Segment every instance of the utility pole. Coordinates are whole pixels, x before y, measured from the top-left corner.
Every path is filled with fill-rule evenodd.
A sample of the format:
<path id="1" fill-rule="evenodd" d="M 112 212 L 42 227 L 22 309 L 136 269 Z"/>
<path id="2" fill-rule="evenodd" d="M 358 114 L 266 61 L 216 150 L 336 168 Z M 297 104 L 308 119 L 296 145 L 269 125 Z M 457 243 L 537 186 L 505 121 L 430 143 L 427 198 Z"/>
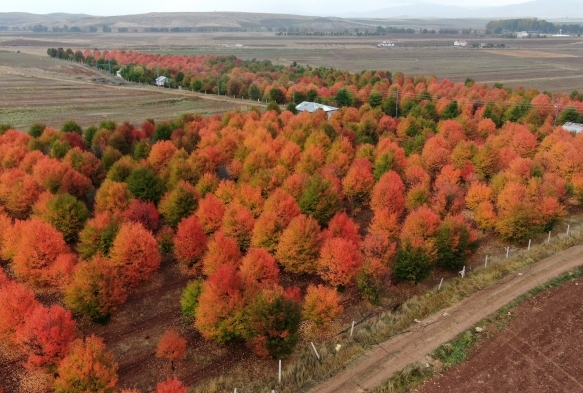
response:
<path id="1" fill-rule="evenodd" d="M 559 107 L 558 104 L 556 104 L 554 105 L 556 109 L 556 113 L 554 121 L 554 126 L 556 126 L 557 122 L 558 115 L 559 111 Z"/>
<path id="2" fill-rule="evenodd" d="M 400 92 L 396 91 L 396 116 L 394 117 L 398 118 L 398 113 L 399 97 L 399 93 Z"/>

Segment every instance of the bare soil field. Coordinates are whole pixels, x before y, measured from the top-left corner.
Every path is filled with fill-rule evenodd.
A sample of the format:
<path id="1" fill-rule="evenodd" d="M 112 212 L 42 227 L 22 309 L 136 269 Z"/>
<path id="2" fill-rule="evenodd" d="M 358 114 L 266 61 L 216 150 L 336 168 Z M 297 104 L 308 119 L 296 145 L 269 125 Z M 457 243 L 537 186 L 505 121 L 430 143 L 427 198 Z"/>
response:
<path id="1" fill-rule="evenodd" d="M 580 278 L 536 295 L 512 310 L 513 320 L 500 332 L 490 332 L 493 336 L 480 342 L 472 351 L 466 361 L 448 370 L 441 375 L 426 382 L 414 391 L 421 393 L 446 392 L 515 392 L 519 391 L 534 392 L 568 392 L 583 391 L 583 364 L 581 360 L 583 327 L 581 323 L 583 316 L 582 296 L 583 292 L 583 279 Z"/>
<path id="2" fill-rule="evenodd" d="M 138 84 L 124 84 L 120 79 L 83 65 L 22 53 L 0 51 L 0 123 L 10 123 L 17 128 L 25 130 L 33 123 L 39 121 L 53 127 L 60 128 L 65 121 L 73 119 L 83 126 L 96 125 L 104 120 L 125 121 L 140 123 L 149 118 L 156 120 L 167 120 L 175 118 L 184 113 L 199 113 L 205 115 L 223 113 L 230 110 L 246 109 L 251 105 L 233 100 L 217 99 L 217 97 L 202 97 L 191 92 L 157 88 Z"/>
<path id="3" fill-rule="evenodd" d="M 426 356 L 441 344 L 452 339 L 458 334 L 468 329 L 487 315 L 492 313 L 524 293 L 583 264 L 583 245 L 578 245 L 541 261 L 520 273 L 511 276 L 471 296 L 455 306 L 440 312 L 419 322 L 418 325 L 382 343 L 376 348 L 371 350 L 343 371 L 335 375 L 325 383 L 310 391 L 314 393 L 354 393 L 368 391 L 378 386 L 396 372 L 401 370 L 408 364 L 426 361 Z M 573 325 L 571 321 L 576 321 L 581 310 L 580 301 L 581 291 L 577 290 L 573 295 L 579 302 L 577 313 L 574 309 L 569 314 L 575 314 L 571 320 L 565 308 L 557 322 L 565 335 L 567 343 L 553 342 L 563 348 L 573 344 L 576 355 L 581 353 L 573 343 L 578 339 L 577 332 L 569 333 Z M 513 345 L 519 350 L 528 344 L 514 341 L 504 343 L 502 351 Z M 548 341 L 544 338 L 549 330 L 537 329 L 535 333 L 543 344 Z M 570 355 L 563 355 L 551 345 L 554 356 L 559 355 L 571 359 Z M 505 372 L 496 376 L 500 379 L 515 377 Z M 491 362 L 501 361 L 499 356 L 491 356 Z M 526 389 L 516 389 L 517 384 L 511 391 L 538 391 Z M 532 320 L 526 328 L 534 330 Z M 541 356 L 536 361 L 548 367 L 548 362 L 541 363 Z M 523 341 L 532 343 L 535 336 Z M 475 379 L 473 387 L 477 386 L 479 379 Z M 543 391 L 562 391 L 552 389 Z M 505 370 L 503 366 L 497 370 Z M 535 352 L 525 352 L 531 355 Z M 447 388 L 439 391 L 449 391 Z M 565 376 L 561 381 L 565 383 Z M 568 369 L 571 374 L 573 369 Z M 481 378 L 486 378 L 484 373 Z M 536 367 L 527 361 L 532 367 Z"/>
<path id="4" fill-rule="evenodd" d="M 485 50 L 485 52 L 503 56 L 507 56 L 523 58 L 565 58 L 578 57 L 573 55 L 564 53 L 552 53 L 540 51 L 530 50 Z"/>

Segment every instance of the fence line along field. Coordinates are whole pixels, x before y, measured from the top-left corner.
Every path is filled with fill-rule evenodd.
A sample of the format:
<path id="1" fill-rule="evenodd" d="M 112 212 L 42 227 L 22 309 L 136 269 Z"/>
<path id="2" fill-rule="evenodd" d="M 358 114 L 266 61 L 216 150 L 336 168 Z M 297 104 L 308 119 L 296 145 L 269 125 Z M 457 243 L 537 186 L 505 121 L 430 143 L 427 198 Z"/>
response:
<path id="1" fill-rule="evenodd" d="M 26 129 L 35 122 L 41 122 L 57 128 L 66 121 L 74 118 L 82 126 L 96 125 L 105 120 L 120 122 L 128 121 L 133 123 L 140 122 L 147 118 L 162 120 L 177 117 L 184 113 L 199 113 L 205 115 L 220 113 L 241 108 L 242 104 L 234 101 L 202 99 L 201 97 L 175 90 L 159 89 L 150 86 L 135 84 L 129 86 L 120 85 L 121 80 L 98 70 L 81 65 L 28 54 L 0 51 L 0 88 L 3 92 L 0 96 L 0 117 L 2 123 L 7 123 L 19 128 Z M 243 104 L 246 110 L 250 106 Z"/>

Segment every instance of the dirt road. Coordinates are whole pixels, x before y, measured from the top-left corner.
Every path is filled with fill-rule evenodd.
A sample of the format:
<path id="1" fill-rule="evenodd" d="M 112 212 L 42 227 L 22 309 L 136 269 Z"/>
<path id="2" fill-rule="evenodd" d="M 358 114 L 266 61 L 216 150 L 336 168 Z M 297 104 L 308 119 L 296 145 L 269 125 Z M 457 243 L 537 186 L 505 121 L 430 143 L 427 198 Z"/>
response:
<path id="1" fill-rule="evenodd" d="M 579 245 L 552 256 L 533 265 L 522 272 L 509 277 L 494 285 L 477 293 L 455 306 L 440 312 L 420 322 L 418 326 L 405 333 L 388 340 L 375 349 L 368 352 L 345 370 L 339 373 L 326 382 L 311 390 L 312 393 L 359 393 L 368 391 L 378 386 L 386 379 L 409 364 L 415 362 L 423 362 L 426 355 L 436 349 L 439 345 L 452 339 L 458 334 L 466 330 L 486 316 L 494 312 L 517 297 L 557 276 L 567 272 L 583 264 L 583 245 Z"/>

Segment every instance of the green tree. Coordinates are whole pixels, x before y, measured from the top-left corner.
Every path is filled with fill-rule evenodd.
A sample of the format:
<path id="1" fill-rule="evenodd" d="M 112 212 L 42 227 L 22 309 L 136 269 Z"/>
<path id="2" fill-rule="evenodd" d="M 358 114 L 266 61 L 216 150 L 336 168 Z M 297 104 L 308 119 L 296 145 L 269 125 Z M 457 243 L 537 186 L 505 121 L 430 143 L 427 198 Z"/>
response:
<path id="1" fill-rule="evenodd" d="M 198 307 L 198 303 L 199 297 L 202 291 L 203 283 L 203 279 L 198 279 L 189 282 L 184 290 L 180 299 L 180 302 L 183 315 L 186 317 L 195 318 L 195 312 Z"/>
<path id="2" fill-rule="evenodd" d="M 373 91 L 370 95 L 368 99 L 368 103 L 374 108 L 379 107 L 383 102 L 383 97 L 381 93 L 377 91 Z"/>
<path id="3" fill-rule="evenodd" d="M 279 106 L 276 101 L 271 101 L 268 105 L 266 109 L 266 112 L 268 112 L 272 110 L 276 111 L 278 114 L 281 113 L 281 110 Z"/>
<path id="4" fill-rule="evenodd" d="M 468 260 L 477 249 L 478 245 L 477 237 L 469 227 L 466 225 L 460 215 L 455 217 L 446 217 L 438 229 L 436 237 L 437 261 L 438 265 L 447 269 L 456 271 L 462 269 Z"/>
<path id="5" fill-rule="evenodd" d="M 146 167 L 142 167 L 133 170 L 126 180 L 130 192 L 137 198 L 144 200 L 153 202 L 156 204 L 162 196 L 164 192 L 164 184 L 162 180 L 156 176 L 156 174 L 150 169 Z"/>
<path id="6" fill-rule="evenodd" d="M 248 91 L 249 97 L 249 98 L 253 100 L 257 100 L 260 98 L 261 94 L 261 92 L 259 88 L 256 84 L 251 84 Z"/>
<path id="7" fill-rule="evenodd" d="M 283 294 L 281 290 L 279 291 L 263 291 L 258 294 L 247 309 L 246 316 L 246 321 L 247 329 L 245 335 L 247 340 L 258 355 L 263 356 L 270 356 L 275 359 L 279 359 L 291 355 L 297 343 L 299 337 L 298 331 L 301 320 L 301 306 L 296 300 Z"/>
<path id="8" fill-rule="evenodd" d="M 395 264 L 393 270 L 393 275 L 396 280 L 401 281 L 411 281 L 418 283 L 430 277 L 433 270 L 433 264 L 429 255 L 427 255 L 426 251 L 423 247 L 411 245 L 408 241 L 398 249 Z"/>
<path id="9" fill-rule="evenodd" d="M 90 215 L 89 211 L 84 203 L 80 201 L 70 194 L 65 193 L 53 196 L 47 204 L 47 210 L 42 214 L 42 218 L 53 226 L 63 234 L 64 239 L 68 242 L 75 242 L 78 238 L 79 232 L 84 226 L 86 221 Z"/>
<path id="10" fill-rule="evenodd" d="M 285 100 L 285 95 L 281 89 L 280 89 L 276 86 L 271 89 L 269 94 L 270 100 L 275 102 L 278 104 L 283 104 Z"/>
<path id="11" fill-rule="evenodd" d="M 296 104 L 292 103 L 290 103 L 286 106 L 286 110 L 289 111 L 294 114 L 297 114 L 298 112 L 296 108 Z"/>
<path id="12" fill-rule="evenodd" d="M 449 103 L 443 111 L 440 116 L 442 120 L 453 119 L 459 116 L 461 114 L 460 113 L 457 101 L 453 100 L 450 104 Z"/>
<path id="13" fill-rule="evenodd" d="M 81 135 L 83 135 L 83 131 L 80 125 L 75 122 L 76 121 L 70 120 L 66 122 L 65 122 L 61 128 L 62 133 L 63 132 L 75 132 Z"/>
<path id="14" fill-rule="evenodd" d="M 395 117 L 397 116 L 397 101 L 395 96 L 391 94 L 389 94 L 389 95 L 383 102 L 381 108 L 385 114 Z"/>
<path id="15" fill-rule="evenodd" d="M 568 107 L 560 113 L 559 118 L 558 116 L 557 124 L 562 125 L 568 122 L 578 122 L 579 118 L 579 114 L 576 109 L 577 108 L 572 107 Z"/>
<path id="16" fill-rule="evenodd" d="M 315 175 L 307 181 L 306 186 L 299 199 L 298 204 L 303 214 L 314 217 L 321 226 L 325 226 L 334 215 L 342 209 L 342 201 L 337 191 L 335 190 L 330 181 L 318 175 Z"/>
<path id="17" fill-rule="evenodd" d="M 46 127 L 46 125 L 42 123 L 36 122 L 38 123 L 35 123 L 30 127 L 28 132 L 30 136 L 34 137 L 35 138 L 39 137 L 42 134 Z"/>
<path id="18" fill-rule="evenodd" d="M 345 88 L 340 88 L 342 89 L 339 89 L 335 97 L 336 102 L 339 107 L 343 107 L 350 106 L 353 104 L 354 99 L 351 93 Z"/>
<path id="19" fill-rule="evenodd" d="M 166 122 L 161 122 L 156 125 L 153 137 L 155 142 L 156 141 L 165 140 L 170 140 L 173 131 L 170 124 Z"/>

